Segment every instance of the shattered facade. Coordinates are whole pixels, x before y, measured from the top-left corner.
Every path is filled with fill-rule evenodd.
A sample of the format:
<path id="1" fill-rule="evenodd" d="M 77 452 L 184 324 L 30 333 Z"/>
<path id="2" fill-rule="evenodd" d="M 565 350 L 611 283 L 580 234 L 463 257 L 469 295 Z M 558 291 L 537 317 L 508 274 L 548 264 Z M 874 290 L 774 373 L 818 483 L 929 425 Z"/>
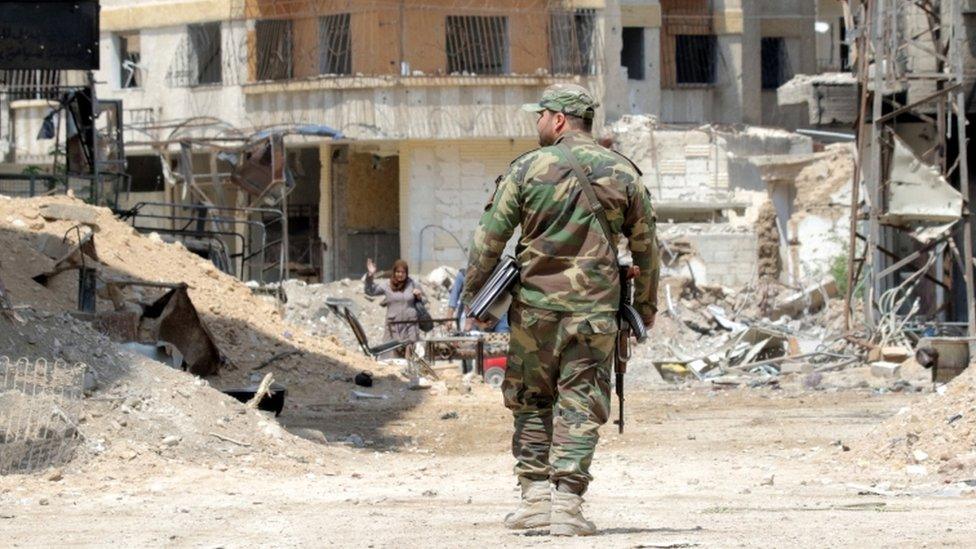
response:
<path id="1" fill-rule="evenodd" d="M 298 276 L 322 279 L 359 275 L 364 255 L 403 257 L 421 269 L 463 260 L 463 244 L 496 175 L 505 169 L 509 160 L 534 146 L 532 117 L 515 115 L 518 105 L 536 98 L 545 85 L 570 80 L 589 86 L 603 101 L 608 120 L 628 112 L 659 112 L 663 122 L 746 122 L 796 126 L 768 102 L 770 92 L 761 78 L 745 79 L 732 76 L 755 64 L 772 82 L 812 64 L 812 31 L 788 25 L 790 9 L 813 10 L 807 7 L 745 2 L 708 3 L 512 0 L 481 8 L 446 0 L 413 7 L 394 2 L 357 3 L 337 1 L 312 3 L 259 0 L 161 2 L 110 0 L 102 3 L 101 69 L 96 75 L 99 97 L 122 99 L 132 187 L 120 206 L 188 200 L 173 184 L 189 173 L 211 202 L 236 207 L 247 205 L 237 189 L 225 184 L 232 167 L 220 152 L 220 140 L 238 140 L 261 128 L 324 123 L 342 133 L 345 141 L 286 136 L 287 166 L 295 182 L 287 207 L 290 266 Z M 719 174 L 723 168 L 703 154 L 691 152 L 688 170 Z M 684 61 L 700 57 L 710 69 L 700 74 L 686 74 Z M 377 192 L 396 199 L 382 204 L 355 198 Z M 182 150 L 196 140 L 206 140 L 206 146 Z M 245 253 L 238 244 L 229 243 L 229 253 Z M 143 219 L 146 225 L 161 225 L 161 220 Z"/>

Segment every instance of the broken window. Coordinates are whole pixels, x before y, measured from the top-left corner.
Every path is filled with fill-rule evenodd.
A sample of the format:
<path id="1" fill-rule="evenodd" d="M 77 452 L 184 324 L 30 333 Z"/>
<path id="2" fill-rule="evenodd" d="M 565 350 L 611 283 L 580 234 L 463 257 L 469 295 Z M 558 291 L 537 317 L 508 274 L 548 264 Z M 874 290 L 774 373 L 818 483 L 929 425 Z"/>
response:
<path id="1" fill-rule="evenodd" d="M 195 73 L 193 81 L 196 84 L 219 84 L 222 80 L 221 33 L 219 22 L 188 25 L 188 32 L 190 44 L 189 53 L 189 60 L 190 66 L 195 68 Z"/>
<path id="2" fill-rule="evenodd" d="M 292 54 L 293 32 L 292 20 L 260 20 L 255 23 L 256 65 L 256 80 L 283 80 L 292 78 L 293 72 Z"/>
<path id="3" fill-rule="evenodd" d="M 446 21 L 446 49 L 448 65 L 448 73 L 466 73 L 490 75 L 505 74 L 509 69 L 508 17 L 503 16 L 447 16 Z"/>
<path id="4" fill-rule="evenodd" d="M 840 40 L 840 45 L 839 49 L 840 55 L 840 70 L 843 72 L 847 72 L 851 70 L 850 59 L 850 51 L 849 38 L 844 17 L 839 18 Z"/>
<path id="5" fill-rule="evenodd" d="M 132 192 L 154 192 L 164 190 L 163 179 L 163 173 L 160 155 L 137 155 L 126 157 L 126 173 L 131 177 L 131 186 L 129 190 Z"/>
<path id="6" fill-rule="evenodd" d="M 778 37 L 763 37 L 761 41 L 761 68 L 762 90 L 775 90 L 791 78 L 786 42 L 784 38 Z"/>
<path id="7" fill-rule="evenodd" d="M 325 16 L 319 18 L 319 74 L 352 74 L 351 61 L 350 13 Z"/>
<path id="8" fill-rule="evenodd" d="M 716 61 L 717 39 L 716 35 L 676 35 L 675 40 L 675 51 L 677 84 L 714 84 L 716 80 Z"/>
<path id="9" fill-rule="evenodd" d="M 644 57 L 644 27 L 624 27 L 622 31 L 622 38 L 623 46 L 621 50 L 621 66 L 627 67 L 628 79 L 635 80 L 644 80 L 645 76 Z"/>
<path id="10" fill-rule="evenodd" d="M 141 86 L 142 82 L 142 78 L 140 66 L 141 58 L 140 37 L 138 33 L 127 33 L 118 35 L 118 55 L 120 66 L 120 88 L 136 88 Z"/>
<path id="11" fill-rule="evenodd" d="M 556 74 L 594 75 L 596 70 L 595 56 L 596 52 L 595 44 L 596 14 L 596 9 L 580 9 L 572 11 L 552 13 L 550 17 L 549 34 L 550 72 Z"/>

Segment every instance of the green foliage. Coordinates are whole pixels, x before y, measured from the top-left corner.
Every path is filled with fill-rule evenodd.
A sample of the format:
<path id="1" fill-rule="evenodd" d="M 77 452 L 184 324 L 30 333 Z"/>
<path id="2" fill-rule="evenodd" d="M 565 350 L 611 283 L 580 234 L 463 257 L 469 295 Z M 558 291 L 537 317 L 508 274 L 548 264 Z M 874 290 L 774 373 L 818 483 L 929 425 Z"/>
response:
<path id="1" fill-rule="evenodd" d="M 840 295 L 846 295 L 848 288 L 847 275 L 848 277 L 848 259 L 846 255 L 838 255 L 832 259 L 830 267 L 830 272 L 837 284 Z"/>

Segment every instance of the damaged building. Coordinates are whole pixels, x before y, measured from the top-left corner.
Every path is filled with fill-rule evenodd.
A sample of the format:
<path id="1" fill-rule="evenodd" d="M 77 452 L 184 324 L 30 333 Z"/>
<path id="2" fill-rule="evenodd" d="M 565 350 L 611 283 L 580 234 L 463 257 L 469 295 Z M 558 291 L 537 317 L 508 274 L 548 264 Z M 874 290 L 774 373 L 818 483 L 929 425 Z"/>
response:
<path id="1" fill-rule="evenodd" d="M 613 0 L 514 0 L 479 6 L 446 0 L 415 6 L 399 2 L 286 2 L 271 0 L 235 0 L 158 3 L 109 0 L 102 2 L 98 96 L 122 101 L 128 182 L 117 208 L 137 211 L 129 218 L 137 228 L 179 232 L 165 238 L 186 238 L 187 225 L 207 231 L 240 278 L 270 281 L 286 275 L 321 281 L 360 275 L 367 256 L 386 264 L 401 256 L 419 270 L 463 262 L 464 248 L 494 179 L 514 157 L 536 146 L 532 118 L 516 115 L 517 107 L 554 82 L 577 82 L 591 88 L 605 106 L 597 125 L 630 113 L 659 113 L 660 122 L 693 127 L 705 121 L 789 127 L 805 124 L 800 106 L 778 107 L 774 88 L 795 74 L 815 70 L 814 29 L 790 24 L 794 16 L 814 17 L 815 7 L 809 2 L 620 2 Z M 736 162 L 727 170 L 729 148 L 692 143 L 688 159 L 650 170 L 649 187 L 678 184 L 675 170 L 703 171 L 720 187 L 738 179 Z M 265 144 L 287 191 L 287 203 L 236 184 L 261 131 L 280 134 L 281 148 Z M 691 220 L 726 210 L 742 216 L 745 202 L 703 193 L 692 210 L 674 215 Z M 19 118 L 34 125 L 17 135 L 33 135 L 49 104 Z M 809 145 L 786 144 L 761 150 L 770 154 L 805 152 Z M 38 161 L 50 158 L 42 141 L 29 146 Z M 664 211 L 679 202 L 677 195 L 660 197 Z M 284 208 L 284 217 L 255 210 Z M 186 205 L 178 211 L 152 203 Z M 215 247 L 206 238 L 197 248 Z"/>

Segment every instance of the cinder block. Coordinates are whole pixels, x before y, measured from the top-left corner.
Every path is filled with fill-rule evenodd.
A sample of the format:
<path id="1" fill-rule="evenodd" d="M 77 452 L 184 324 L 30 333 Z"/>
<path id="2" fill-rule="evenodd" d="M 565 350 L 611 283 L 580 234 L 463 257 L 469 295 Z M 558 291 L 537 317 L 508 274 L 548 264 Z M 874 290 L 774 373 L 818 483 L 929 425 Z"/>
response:
<path id="1" fill-rule="evenodd" d="M 879 361 L 871 364 L 871 374 L 877 377 L 888 378 L 899 378 L 901 365 L 891 362 Z"/>

